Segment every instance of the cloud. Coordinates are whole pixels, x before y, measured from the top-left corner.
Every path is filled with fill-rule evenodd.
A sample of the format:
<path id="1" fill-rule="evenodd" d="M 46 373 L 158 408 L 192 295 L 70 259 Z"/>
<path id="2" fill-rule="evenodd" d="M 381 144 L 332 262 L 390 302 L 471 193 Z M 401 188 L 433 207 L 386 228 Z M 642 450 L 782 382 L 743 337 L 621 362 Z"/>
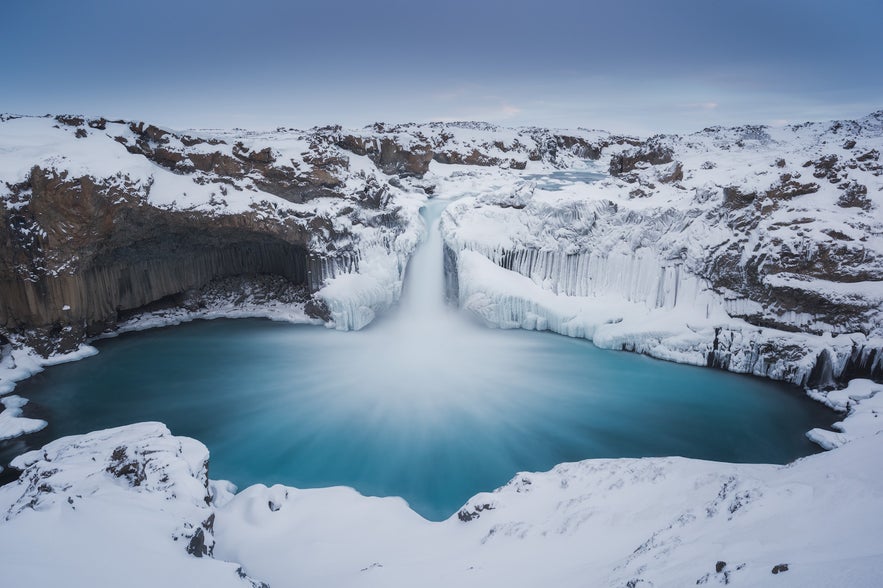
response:
<path id="1" fill-rule="evenodd" d="M 698 109 L 708 111 L 715 110 L 719 107 L 719 103 L 714 101 L 705 101 L 707 102 L 690 103 L 685 106 L 691 109 Z"/>
<path id="2" fill-rule="evenodd" d="M 505 102 L 501 104 L 500 109 L 501 116 L 504 118 L 510 118 L 514 117 L 518 115 L 522 112 L 522 109 L 513 105 Z"/>

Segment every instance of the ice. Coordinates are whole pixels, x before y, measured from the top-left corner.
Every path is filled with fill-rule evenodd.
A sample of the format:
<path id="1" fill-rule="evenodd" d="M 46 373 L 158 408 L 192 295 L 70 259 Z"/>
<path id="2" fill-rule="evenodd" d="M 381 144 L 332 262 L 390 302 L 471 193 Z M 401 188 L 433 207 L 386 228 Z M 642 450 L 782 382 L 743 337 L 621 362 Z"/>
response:
<path id="1" fill-rule="evenodd" d="M 398 299 L 401 292 L 404 270 L 407 260 L 406 255 L 396 255 L 383 248 L 375 247 L 362 252 L 358 264 L 358 271 L 341 271 L 348 268 L 334 266 L 326 270 L 326 275 L 334 276 L 323 280 L 325 285 L 317 292 L 317 297 L 325 302 L 331 314 L 332 326 L 340 330 L 360 330 L 373 321 L 377 314 L 391 307 Z"/>

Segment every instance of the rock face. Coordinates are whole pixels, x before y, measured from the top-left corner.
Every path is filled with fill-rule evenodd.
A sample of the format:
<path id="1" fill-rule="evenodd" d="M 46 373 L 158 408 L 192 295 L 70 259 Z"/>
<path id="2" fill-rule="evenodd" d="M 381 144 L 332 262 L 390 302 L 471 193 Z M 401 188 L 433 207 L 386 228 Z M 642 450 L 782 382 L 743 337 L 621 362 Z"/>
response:
<path id="1" fill-rule="evenodd" d="M 0 321 L 10 333 L 25 330 L 32 331 L 31 344 L 44 354 L 72 348 L 85 337 L 95 335 L 114 325 L 121 314 L 202 286 L 215 278 L 244 274 L 277 274 L 297 284 L 308 284 L 307 230 L 294 224 L 265 224 L 253 212 L 207 219 L 204 214 L 163 210 L 148 204 L 149 186 L 126 183 L 99 182 L 89 176 L 75 177 L 34 166 L 26 182 L 16 184 L 14 198 L 28 194 L 28 204 L 8 213 L 0 230 L 0 240 L 6 244 L 0 255 Z"/>
<path id="2" fill-rule="evenodd" d="M 303 288 L 304 310 L 344 328 L 357 328 L 380 307 L 390 304 L 389 296 L 356 295 L 357 303 L 329 300 L 321 290 L 331 280 L 343 274 L 358 274 L 366 258 L 388 257 L 392 299 L 420 230 L 415 193 L 432 192 L 431 184 L 420 181 L 432 161 L 524 168 L 529 160 L 564 166 L 580 157 L 596 155 L 604 145 L 620 140 L 603 133 L 579 132 L 569 136 L 535 130 L 515 131 L 484 125 L 375 125 L 359 132 L 330 127 L 305 132 L 281 129 L 272 133 L 180 133 L 144 123 L 78 117 L 22 118 L 3 116 L 1 142 L 5 155 L 0 171 L 0 336 L 36 349 L 42 355 L 68 351 L 145 307 L 180 304 L 189 292 L 230 276 L 277 275 Z"/>

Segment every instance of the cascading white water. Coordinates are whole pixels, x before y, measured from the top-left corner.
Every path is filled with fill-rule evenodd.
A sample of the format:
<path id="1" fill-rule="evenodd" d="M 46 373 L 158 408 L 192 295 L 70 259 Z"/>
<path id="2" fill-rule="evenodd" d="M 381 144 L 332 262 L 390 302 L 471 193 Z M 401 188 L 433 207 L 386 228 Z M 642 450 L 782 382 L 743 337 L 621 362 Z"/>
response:
<path id="1" fill-rule="evenodd" d="M 505 337 L 474 322 L 458 309 L 447 305 L 444 298 L 443 240 L 439 227 L 441 213 L 452 200 L 432 199 L 420 210 L 426 226 L 425 237 L 408 264 L 401 298 L 397 307 L 362 331 L 353 334 L 354 345 L 360 346 L 354 363 L 360 373 L 374 385 L 389 391 L 399 390 L 410 410 L 429 416 L 441 402 L 452 401 L 455 395 L 474 388 L 485 369 L 495 370 L 496 362 L 503 362 L 519 349 L 531 346 L 529 342 Z M 372 341 L 367 346 L 362 339 Z"/>
<path id="2" fill-rule="evenodd" d="M 417 321 L 424 323 L 428 321 L 436 321 L 449 314 L 444 299 L 443 246 L 443 242 L 439 227 L 441 213 L 450 202 L 449 200 L 429 200 L 421 211 L 427 230 L 425 239 L 413 256 L 407 267 L 404 288 L 395 320 L 411 323 Z"/>

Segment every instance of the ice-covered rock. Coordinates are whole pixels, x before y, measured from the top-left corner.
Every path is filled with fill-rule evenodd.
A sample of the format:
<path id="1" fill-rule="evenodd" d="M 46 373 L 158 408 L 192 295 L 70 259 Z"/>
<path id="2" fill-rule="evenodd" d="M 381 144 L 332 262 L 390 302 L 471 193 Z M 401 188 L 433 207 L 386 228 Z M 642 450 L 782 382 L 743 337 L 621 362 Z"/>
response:
<path id="1" fill-rule="evenodd" d="M 476 195 L 459 200 L 447 210 L 442 222 L 448 259 L 449 295 L 494 326 L 549 330 L 594 340 L 599 346 L 635 350 L 666 359 L 763 375 L 815 386 L 829 386 L 857 377 L 883 378 L 883 241 L 877 237 L 883 229 L 883 172 L 878 155 L 883 146 L 883 112 L 856 121 L 807 124 L 775 129 L 761 127 L 715 128 L 684 136 L 656 136 L 635 147 L 609 146 L 603 150 L 612 176 L 592 183 L 559 183 L 554 190 L 530 187 L 530 198 L 509 207 L 506 197 L 527 189 L 517 178 L 500 177 Z M 859 206 L 846 195 L 861 195 Z"/>

